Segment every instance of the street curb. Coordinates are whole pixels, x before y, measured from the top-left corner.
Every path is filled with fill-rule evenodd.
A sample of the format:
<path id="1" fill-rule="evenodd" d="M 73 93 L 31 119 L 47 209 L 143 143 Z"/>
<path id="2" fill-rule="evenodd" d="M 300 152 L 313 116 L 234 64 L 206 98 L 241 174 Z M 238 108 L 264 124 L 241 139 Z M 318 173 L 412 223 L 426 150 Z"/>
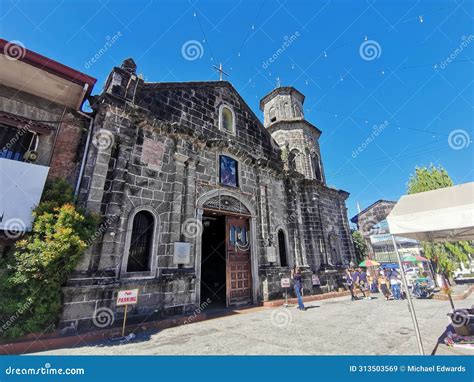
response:
<path id="1" fill-rule="evenodd" d="M 85 345 L 89 345 L 95 342 L 121 336 L 121 328 L 117 328 L 105 329 L 66 336 L 61 336 L 58 330 L 46 335 L 28 335 L 14 342 L 5 344 L 0 344 L 0 355 L 24 354 L 50 350 L 67 347 L 72 347 L 80 344 Z M 202 313 L 197 315 L 187 316 L 183 316 L 135 325 L 127 325 L 126 329 L 126 333 L 135 332 L 139 332 L 151 329 L 157 329 L 161 330 L 186 324 L 186 321 L 192 317 L 192 323 L 202 321 L 206 319 L 206 314 Z M 33 336 L 34 340 L 29 339 Z"/>
<path id="2" fill-rule="evenodd" d="M 452 300 L 457 301 L 466 299 L 474 290 L 474 286 L 470 286 L 467 290 L 460 294 L 455 294 L 451 295 Z M 444 301 L 448 301 L 449 300 L 449 296 L 444 293 L 440 292 L 433 295 L 433 299 Z"/>

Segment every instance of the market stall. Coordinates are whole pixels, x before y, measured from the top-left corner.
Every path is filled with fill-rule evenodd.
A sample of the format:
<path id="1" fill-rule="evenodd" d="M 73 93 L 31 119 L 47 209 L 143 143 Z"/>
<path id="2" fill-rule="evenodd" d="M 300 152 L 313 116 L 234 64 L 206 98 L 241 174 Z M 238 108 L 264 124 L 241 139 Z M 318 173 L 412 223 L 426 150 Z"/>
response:
<path id="1" fill-rule="evenodd" d="M 440 242 L 468 240 L 474 240 L 474 182 L 410 195 L 402 196 L 388 216 L 387 220 L 400 267 L 403 285 L 407 288 L 407 282 L 394 236 L 402 237 L 431 242 Z M 408 293 L 407 297 L 417 338 L 420 354 L 424 354 L 423 347 L 416 315 L 410 295 Z"/>

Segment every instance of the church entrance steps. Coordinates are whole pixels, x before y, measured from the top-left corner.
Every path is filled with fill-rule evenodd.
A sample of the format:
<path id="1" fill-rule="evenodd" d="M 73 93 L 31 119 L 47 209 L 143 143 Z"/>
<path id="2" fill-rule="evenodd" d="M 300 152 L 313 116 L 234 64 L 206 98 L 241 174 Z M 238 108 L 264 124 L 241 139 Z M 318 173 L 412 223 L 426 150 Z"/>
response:
<path id="1" fill-rule="evenodd" d="M 90 346 L 102 341 L 121 336 L 121 327 L 115 327 L 113 328 L 75 334 L 63 335 L 57 330 L 48 334 L 31 334 L 17 339 L 13 342 L 7 343 L 3 338 L 0 342 L 0 355 L 7 355 L 26 354 L 69 347 L 86 346 Z M 258 306 L 253 305 L 234 308 L 211 310 L 197 314 L 182 316 L 178 316 L 166 319 L 141 324 L 127 325 L 126 334 L 148 331 L 158 331 L 178 326 L 239 314 L 246 314 L 281 306 L 285 303 L 285 300 L 275 300 L 264 302 Z M 303 301 L 307 302 L 333 298 L 350 295 L 349 291 L 343 292 L 333 292 L 316 295 L 305 296 Z M 296 304 L 296 299 L 290 298 L 287 303 Z"/>

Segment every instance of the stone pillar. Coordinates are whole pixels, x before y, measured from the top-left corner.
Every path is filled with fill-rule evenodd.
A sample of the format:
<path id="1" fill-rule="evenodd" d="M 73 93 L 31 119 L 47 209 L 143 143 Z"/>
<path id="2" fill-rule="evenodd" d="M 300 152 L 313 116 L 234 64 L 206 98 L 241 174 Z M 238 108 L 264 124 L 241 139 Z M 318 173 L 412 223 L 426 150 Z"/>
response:
<path id="1" fill-rule="evenodd" d="M 184 200 L 184 220 L 195 217 L 195 210 L 196 188 L 196 167 L 200 161 L 194 158 L 190 158 L 185 162 L 186 166 L 185 191 Z"/>
<path id="2" fill-rule="evenodd" d="M 267 224 L 268 226 L 267 217 L 267 202 L 266 189 L 265 185 L 261 184 L 259 186 L 259 191 L 260 213 L 260 217 L 261 235 L 263 240 L 266 246 L 268 243 L 268 234 L 267 236 L 268 229 Z"/>
<path id="3" fill-rule="evenodd" d="M 113 144 L 111 144 L 98 150 L 96 159 L 91 177 L 90 186 L 86 205 L 88 210 L 96 213 L 100 213 L 100 210 L 104 192 L 104 188 L 107 174 L 110 157 Z M 110 132 L 110 136 L 113 137 L 112 132 Z"/>
<path id="4" fill-rule="evenodd" d="M 185 163 L 186 164 L 185 173 L 183 203 L 184 204 L 182 209 L 183 213 L 181 224 L 188 219 L 196 218 L 195 204 L 196 196 L 196 167 L 199 161 L 193 158 L 189 158 Z M 190 265 L 195 264 L 195 240 L 187 238 L 183 235 L 181 235 L 181 240 L 185 241 L 190 242 L 192 247 L 191 254 Z"/>
<path id="5" fill-rule="evenodd" d="M 172 186 L 173 198 L 171 205 L 170 228 L 170 241 L 171 243 L 179 241 L 181 240 L 182 222 L 181 220 L 182 214 L 183 194 L 184 190 L 184 180 L 185 166 L 188 156 L 179 153 L 175 153 L 174 156 L 176 168 L 175 174 L 175 178 Z"/>
<path id="6" fill-rule="evenodd" d="M 122 260 L 124 254 L 125 238 L 127 233 L 128 217 L 134 206 L 129 198 L 130 192 L 130 180 L 127 166 L 130 158 L 130 152 L 125 148 L 133 144 L 129 143 L 124 144 L 122 140 L 122 143 L 118 145 L 116 153 L 114 155 L 116 161 L 114 166 L 113 177 L 109 191 L 110 195 L 105 213 L 106 223 L 106 231 L 102 238 L 102 244 L 100 250 L 100 257 L 98 260 L 98 269 L 102 271 L 106 270 L 111 271 L 115 271 L 116 277 L 120 276 Z"/>
<path id="7" fill-rule="evenodd" d="M 101 205 L 103 198 L 106 179 L 114 140 L 112 132 L 108 131 L 107 134 L 108 141 L 112 144 L 105 145 L 99 149 L 92 146 L 88 156 L 88 160 L 92 159 L 94 154 L 97 156 L 92 166 L 92 171 L 90 177 L 89 189 L 87 192 L 86 208 L 91 212 L 99 214 L 101 213 Z M 95 253 L 96 254 L 100 247 L 98 244 L 93 244 L 86 249 L 84 254 L 81 258 L 75 270 L 79 272 L 85 272 L 94 270 L 94 264 L 97 259 L 93 259 Z"/>
<path id="8" fill-rule="evenodd" d="M 347 214 L 347 208 L 345 204 L 345 199 L 341 198 L 339 200 L 339 204 L 342 222 L 343 227 L 346 240 L 346 245 L 348 249 L 349 253 L 349 259 L 343 259 L 343 264 L 345 260 L 349 260 L 349 264 L 351 261 L 355 263 L 355 252 L 353 244 L 352 239 L 350 228 L 348 223 Z"/>
<path id="9" fill-rule="evenodd" d="M 301 206 L 301 196 L 299 187 L 295 186 L 295 194 L 294 192 L 296 214 L 297 220 L 296 218 L 297 233 L 298 233 L 296 238 L 297 246 L 299 249 L 300 260 L 299 265 L 304 267 L 308 266 L 307 260 L 306 251 L 304 240 L 304 231 L 302 215 Z"/>

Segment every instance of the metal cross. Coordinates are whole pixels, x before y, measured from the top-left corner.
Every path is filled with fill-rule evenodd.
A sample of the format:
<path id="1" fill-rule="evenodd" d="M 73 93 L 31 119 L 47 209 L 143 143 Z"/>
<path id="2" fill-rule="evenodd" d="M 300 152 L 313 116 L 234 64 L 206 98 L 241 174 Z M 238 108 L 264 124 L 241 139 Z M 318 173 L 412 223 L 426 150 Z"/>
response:
<path id="1" fill-rule="evenodd" d="M 225 76 L 230 76 L 225 72 L 223 70 L 222 65 L 220 62 L 219 67 L 218 67 L 214 65 L 213 66 L 214 69 L 218 72 L 219 72 L 219 80 L 222 81 L 222 74 L 227 75 Z"/>

